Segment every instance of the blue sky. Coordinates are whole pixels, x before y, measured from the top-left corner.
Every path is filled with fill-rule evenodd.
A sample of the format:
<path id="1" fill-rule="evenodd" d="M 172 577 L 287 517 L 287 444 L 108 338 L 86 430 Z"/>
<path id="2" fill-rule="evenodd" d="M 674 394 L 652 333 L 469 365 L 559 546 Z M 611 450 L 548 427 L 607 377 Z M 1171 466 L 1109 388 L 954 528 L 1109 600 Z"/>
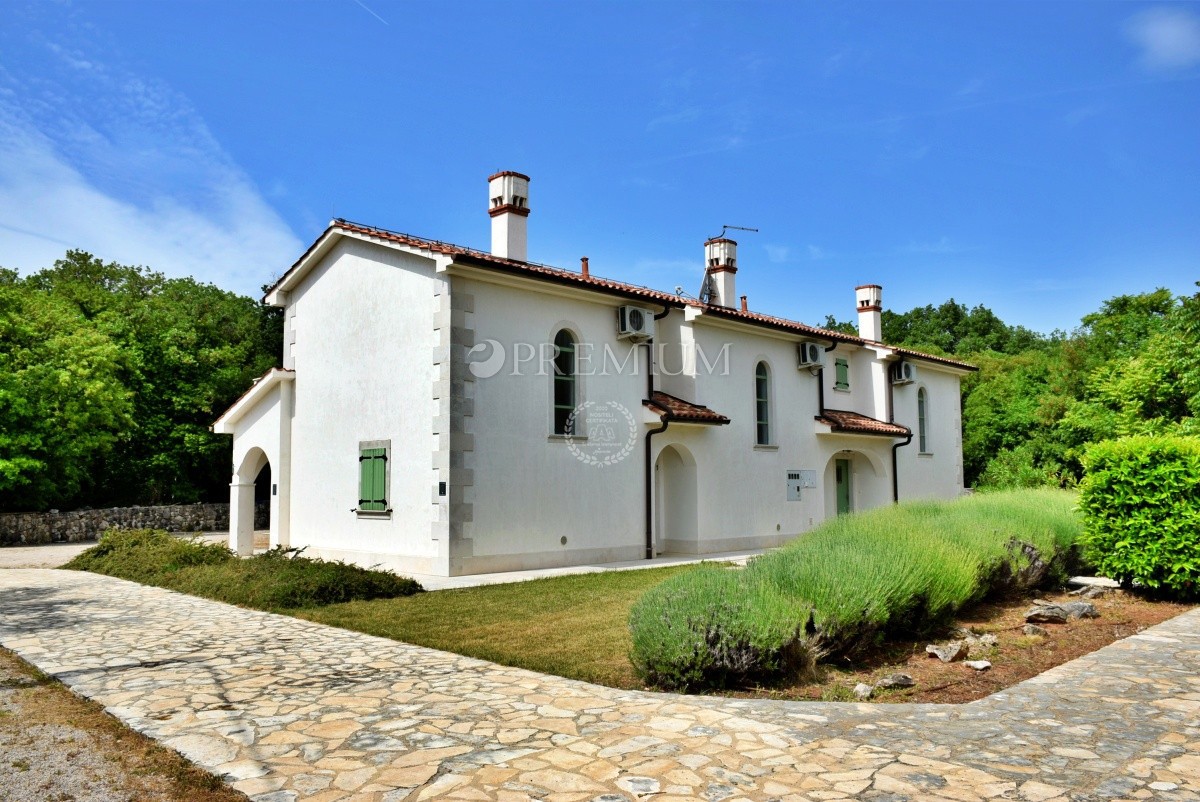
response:
<path id="1" fill-rule="evenodd" d="M 1184 294 L 1200 276 L 1200 4 L 1112 2 L 620 3 L 404 3 L 369 0 L 282 2 L 10 2 L 0 32 L 0 264 L 26 271 L 50 264 L 70 246 L 251 294 L 280 274 L 334 216 L 487 249 L 486 175 L 501 168 L 531 174 L 530 259 L 573 268 L 587 254 L 594 273 L 663 289 L 699 289 L 703 240 L 730 224 L 759 228 L 759 234 L 740 234 L 738 287 L 755 310 L 820 324 L 826 314 L 852 318 L 854 284 L 883 283 L 885 306 L 901 311 L 952 297 L 1038 330 L 1069 329 L 1107 297 L 1164 286 Z"/>

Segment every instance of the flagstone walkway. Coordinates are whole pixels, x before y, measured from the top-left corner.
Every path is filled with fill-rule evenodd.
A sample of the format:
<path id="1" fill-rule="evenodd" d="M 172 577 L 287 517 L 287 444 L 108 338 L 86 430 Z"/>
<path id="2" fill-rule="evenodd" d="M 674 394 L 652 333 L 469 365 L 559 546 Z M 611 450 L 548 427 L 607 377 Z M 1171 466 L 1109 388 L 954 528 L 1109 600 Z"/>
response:
<path id="1" fill-rule="evenodd" d="M 1200 800 L 1200 610 L 1193 611 L 981 701 L 961 706 L 798 703 L 689 697 L 613 690 L 226 605 L 96 575 L 52 570 L 0 570 L 0 642 L 135 728 L 174 748 L 260 802 L 358 800 L 492 799 L 573 802 L 636 800 L 950 800 L 1018 799 L 1033 802 L 1116 799 Z"/>

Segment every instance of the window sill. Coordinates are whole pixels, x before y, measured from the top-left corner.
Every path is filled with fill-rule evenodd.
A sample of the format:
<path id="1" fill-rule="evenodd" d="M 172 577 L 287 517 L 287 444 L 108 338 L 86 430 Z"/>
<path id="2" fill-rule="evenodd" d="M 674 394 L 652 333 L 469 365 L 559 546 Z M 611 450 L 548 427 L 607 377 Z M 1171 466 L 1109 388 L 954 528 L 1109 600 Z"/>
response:
<path id="1" fill-rule="evenodd" d="M 834 392 L 845 393 L 850 393 L 851 391 L 849 387 L 833 387 Z"/>
<path id="2" fill-rule="evenodd" d="M 778 451 L 779 447 L 777 444 L 755 444 L 753 448 L 757 451 Z"/>
<path id="3" fill-rule="evenodd" d="M 931 452 L 918 452 L 918 457 L 931 458 L 935 455 Z"/>
<path id="4" fill-rule="evenodd" d="M 573 442 L 577 443 L 582 442 L 587 442 L 588 440 L 587 436 L 582 436 L 559 434 L 551 434 L 547 436 L 548 442 L 560 442 L 564 443 L 569 442 Z"/>
<path id="5" fill-rule="evenodd" d="M 391 519 L 393 510 L 365 510 L 355 509 L 354 512 L 358 518 L 371 519 Z"/>

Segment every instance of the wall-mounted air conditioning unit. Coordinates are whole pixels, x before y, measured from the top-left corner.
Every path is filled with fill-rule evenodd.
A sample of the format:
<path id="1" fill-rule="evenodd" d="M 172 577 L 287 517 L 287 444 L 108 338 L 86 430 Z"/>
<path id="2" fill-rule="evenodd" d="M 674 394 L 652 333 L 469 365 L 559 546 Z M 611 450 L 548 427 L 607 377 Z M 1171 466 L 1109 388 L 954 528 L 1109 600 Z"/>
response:
<path id="1" fill-rule="evenodd" d="M 916 378 L 916 368 L 911 362 L 905 361 L 901 361 L 892 364 L 890 370 L 890 377 L 893 385 L 905 385 L 913 383 Z"/>
<path id="2" fill-rule="evenodd" d="M 799 369 L 814 368 L 818 368 L 823 366 L 823 349 L 818 343 L 812 342 L 800 342 L 797 349 Z"/>
<path id="3" fill-rule="evenodd" d="M 635 306 L 623 306 L 618 309 L 618 337 L 643 342 L 653 337 L 654 323 L 652 313 L 648 310 Z"/>

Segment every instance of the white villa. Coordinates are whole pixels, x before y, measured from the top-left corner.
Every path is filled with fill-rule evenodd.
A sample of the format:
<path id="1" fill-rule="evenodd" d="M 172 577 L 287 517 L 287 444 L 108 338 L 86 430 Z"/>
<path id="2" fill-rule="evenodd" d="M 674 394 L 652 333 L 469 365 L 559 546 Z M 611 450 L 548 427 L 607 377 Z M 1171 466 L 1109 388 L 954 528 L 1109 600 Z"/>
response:
<path id="1" fill-rule="evenodd" d="M 335 219 L 264 297 L 285 312 L 283 367 L 266 373 L 214 423 L 213 431 L 234 436 L 230 544 L 244 555 L 252 550 L 255 479 L 270 465 L 270 544 L 308 547 L 308 554 L 408 572 L 445 576 L 648 558 L 664 553 L 700 554 L 774 546 L 835 515 L 917 497 L 950 498 L 962 493 L 960 379 L 974 367 L 881 343 L 881 287 L 857 286 L 858 337 L 752 312 L 736 293 L 737 243 L 721 236 L 705 243 L 706 278 L 699 299 L 592 276 L 585 257 L 578 272 L 527 262 L 528 176 L 506 170 L 488 178 L 491 253 Z"/>

